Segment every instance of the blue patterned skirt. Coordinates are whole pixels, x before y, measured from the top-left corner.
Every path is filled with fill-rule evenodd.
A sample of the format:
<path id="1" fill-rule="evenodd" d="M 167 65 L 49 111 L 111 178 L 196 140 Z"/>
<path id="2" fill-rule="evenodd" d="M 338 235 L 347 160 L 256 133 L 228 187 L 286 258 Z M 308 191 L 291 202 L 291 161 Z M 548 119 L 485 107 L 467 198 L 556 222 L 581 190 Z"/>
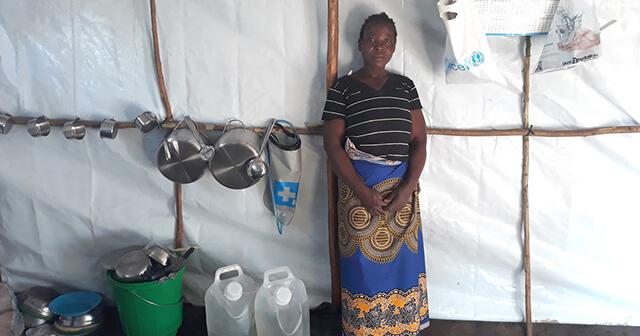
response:
<path id="1" fill-rule="evenodd" d="M 350 336 L 369 336 L 418 335 L 419 331 L 427 327 L 429 323 L 426 274 L 418 195 L 416 189 L 409 201 L 397 213 L 372 214 L 363 207 L 358 199 L 347 185 L 340 183 L 338 205 L 339 239 L 341 277 L 342 320 L 343 334 Z M 353 160 L 353 166 L 368 187 L 372 188 L 384 195 L 390 194 L 400 182 L 407 172 L 408 164 L 404 163 L 396 166 L 381 165 L 365 161 Z"/>

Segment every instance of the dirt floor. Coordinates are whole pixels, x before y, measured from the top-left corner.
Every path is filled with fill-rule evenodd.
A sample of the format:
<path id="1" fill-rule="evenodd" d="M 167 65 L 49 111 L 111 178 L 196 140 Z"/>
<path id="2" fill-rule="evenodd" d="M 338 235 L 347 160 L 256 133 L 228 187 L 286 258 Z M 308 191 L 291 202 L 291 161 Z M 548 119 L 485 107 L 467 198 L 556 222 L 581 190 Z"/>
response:
<path id="1" fill-rule="evenodd" d="M 426 333 L 421 336 L 526 336 L 525 323 L 506 323 L 484 322 L 465 321 L 433 320 Z M 533 332 L 535 336 L 640 336 L 640 327 L 609 326 L 573 325 L 567 324 L 534 324 Z"/>
<path id="2" fill-rule="evenodd" d="M 431 326 L 420 336 L 526 336 L 525 323 L 508 323 L 438 320 L 431 320 Z M 534 336 L 640 336 L 640 327 L 602 326 L 570 325 L 564 324 L 534 324 Z M 338 307 L 326 304 L 311 311 L 311 336 L 340 336 L 340 325 Z M 183 323 L 177 336 L 207 336 L 204 308 L 188 305 L 184 307 Z M 90 336 L 124 336 L 115 307 L 107 307 L 105 313 L 105 320 L 103 329 Z"/>

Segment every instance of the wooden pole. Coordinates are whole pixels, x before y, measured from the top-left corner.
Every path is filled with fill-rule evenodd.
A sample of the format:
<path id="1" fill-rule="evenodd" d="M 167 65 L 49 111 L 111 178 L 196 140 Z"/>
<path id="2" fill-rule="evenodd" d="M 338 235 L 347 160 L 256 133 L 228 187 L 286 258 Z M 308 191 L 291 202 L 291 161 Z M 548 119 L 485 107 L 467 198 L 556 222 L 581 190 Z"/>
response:
<path id="1" fill-rule="evenodd" d="M 175 233 L 175 240 L 174 245 L 177 250 L 183 247 L 184 228 L 183 213 L 183 197 L 182 184 L 178 183 L 174 183 L 174 190 L 176 201 L 176 210 Z"/>
<path id="2" fill-rule="evenodd" d="M 627 134 L 640 133 L 640 126 L 611 126 L 605 127 L 583 129 L 565 130 L 552 130 L 529 128 L 499 129 L 460 129 L 426 128 L 427 135 L 455 136 L 470 137 L 492 137 L 515 136 L 546 137 L 583 137 L 612 134 Z M 322 125 L 314 123 L 306 127 L 284 127 L 287 129 L 303 135 L 322 135 Z M 195 122 L 201 131 L 222 131 L 225 125 L 224 123 L 215 123 Z M 26 125 L 29 120 L 36 117 L 28 117 L 20 116 L 11 118 L 12 122 L 17 125 Z M 95 120 L 80 120 L 79 123 L 84 125 L 89 128 L 99 128 L 101 121 Z M 50 125 L 53 127 L 61 127 L 66 122 L 74 120 L 75 119 L 50 119 Z M 135 128 L 133 122 L 117 122 L 117 129 L 126 129 Z M 177 121 L 166 121 L 161 124 L 161 128 L 166 129 L 174 129 L 178 123 Z M 264 133 L 265 129 L 262 127 L 247 127 L 247 129 L 260 133 Z"/>
<path id="3" fill-rule="evenodd" d="M 331 298 L 333 304 L 340 304 L 341 300 L 341 288 L 339 256 L 339 252 L 337 243 L 338 237 L 337 198 L 337 177 L 333 172 L 329 163 L 327 161 L 327 180 L 328 214 L 328 228 L 331 277 Z M 327 90 L 331 87 L 337 78 L 337 67 L 339 40 L 338 32 L 339 32 L 339 0 L 328 0 L 328 29 L 327 62 L 326 85 Z"/>
<path id="4" fill-rule="evenodd" d="M 150 0 L 151 23 L 152 27 L 153 50 L 154 56 L 154 61 L 157 79 L 160 93 L 163 104 L 165 108 L 166 120 L 173 120 L 173 115 L 172 110 L 168 96 L 164 78 L 162 65 L 159 48 L 158 28 L 157 23 L 156 4 L 156 0 Z"/>
<path id="5" fill-rule="evenodd" d="M 426 133 L 430 135 L 459 136 L 472 137 L 489 137 L 512 136 L 519 136 L 548 137 L 583 137 L 610 134 L 623 134 L 640 133 L 640 126 L 612 126 L 610 127 L 605 127 L 585 129 L 565 130 L 548 130 L 531 128 L 513 129 L 493 129 L 489 130 L 483 129 L 445 129 L 427 128 Z"/>
<path id="6" fill-rule="evenodd" d="M 522 184 L 522 216 L 524 235 L 524 260 L 525 282 L 525 307 L 527 336 L 533 336 L 533 330 L 531 306 L 531 273 L 530 250 L 529 203 L 528 192 L 529 168 L 529 134 L 523 135 L 523 143 Z M 531 40 L 528 35 L 525 39 L 525 60 L 523 76 L 523 129 L 529 129 L 529 109 L 530 87 Z"/>
<path id="7" fill-rule="evenodd" d="M 154 58 L 154 62 L 159 89 L 166 115 L 165 121 L 173 121 L 173 114 L 165 83 L 159 48 L 158 28 L 157 21 L 156 0 L 150 0 L 150 11 L 152 30 Z M 174 190 L 176 213 L 175 223 L 174 248 L 181 248 L 184 234 L 183 205 L 183 192 L 182 185 L 178 183 L 174 183 Z"/>

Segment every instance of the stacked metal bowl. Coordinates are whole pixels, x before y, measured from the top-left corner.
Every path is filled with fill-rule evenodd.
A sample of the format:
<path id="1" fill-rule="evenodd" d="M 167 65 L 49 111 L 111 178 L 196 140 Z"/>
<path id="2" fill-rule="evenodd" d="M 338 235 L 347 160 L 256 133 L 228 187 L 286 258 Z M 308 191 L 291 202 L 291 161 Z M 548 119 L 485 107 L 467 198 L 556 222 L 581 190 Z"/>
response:
<path id="1" fill-rule="evenodd" d="M 53 328 L 57 335 L 73 335 L 78 336 L 90 334 L 98 329 L 102 326 L 103 319 L 102 296 L 95 292 L 70 292 L 57 297 L 49 304 L 49 308 L 58 316 L 54 321 Z"/>
<path id="2" fill-rule="evenodd" d="M 31 328 L 47 323 L 52 320 L 54 316 L 48 306 L 51 301 L 60 294 L 56 291 L 47 287 L 36 286 L 18 294 L 19 308 L 23 315 L 26 329 Z"/>

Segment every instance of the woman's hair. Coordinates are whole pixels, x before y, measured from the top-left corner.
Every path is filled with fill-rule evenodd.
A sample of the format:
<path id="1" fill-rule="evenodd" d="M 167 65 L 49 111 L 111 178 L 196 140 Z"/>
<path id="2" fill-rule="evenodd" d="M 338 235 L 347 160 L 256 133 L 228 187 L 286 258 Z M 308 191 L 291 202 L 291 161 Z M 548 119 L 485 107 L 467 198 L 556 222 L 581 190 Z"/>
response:
<path id="1" fill-rule="evenodd" d="M 389 24 L 393 29 L 394 33 L 394 37 L 397 37 L 397 32 L 396 28 L 395 23 L 385 12 L 380 12 L 382 13 L 370 15 L 364 22 L 361 28 L 358 42 L 359 41 L 362 41 L 367 26 L 374 23 L 382 23 Z"/>

